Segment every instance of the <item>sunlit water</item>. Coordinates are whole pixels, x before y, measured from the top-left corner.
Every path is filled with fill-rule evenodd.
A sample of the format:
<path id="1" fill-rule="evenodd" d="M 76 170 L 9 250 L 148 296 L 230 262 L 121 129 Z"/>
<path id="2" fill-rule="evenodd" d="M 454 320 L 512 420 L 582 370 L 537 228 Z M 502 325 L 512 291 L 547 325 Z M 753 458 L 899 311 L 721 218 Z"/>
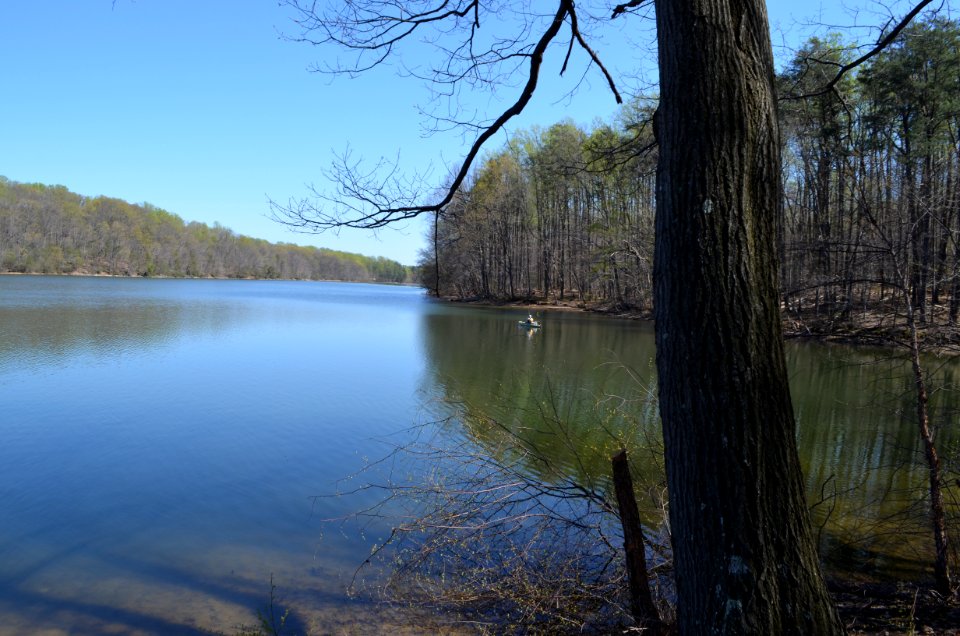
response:
<path id="1" fill-rule="evenodd" d="M 323 522 L 369 506 L 376 492 L 317 498 L 376 478 L 378 468 L 353 481 L 342 481 L 405 441 L 413 425 L 430 423 L 454 411 L 440 402 L 456 402 L 465 416 L 435 425 L 440 435 L 472 437 L 481 449 L 490 436 L 472 415 L 493 417 L 530 437 L 568 471 L 603 473 L 615 435 L 640 429 L 656 437 L 653 343 L 649 325 L 577 314 L 548 313 L 542 331 L 518 329 L 519 312 L 459 307 L 430 302 L 419 289 L 336 283 L 25 277 L 0 278 L 0 633 L 232 633 L 240 623 L 251 625 L 269 597 L 271 575 L 291 613 L 292 627 L 311 633 L 367 631 L 384 618 L 370 603 L 349 598 L 344 588 L 390 520 L 357 528 Z M 922 495 L 923 478 L 902 364 L 863 365 L 869 354 L 841 348 L 790 345 L 788 352 L 801 431 L 799 438 L 811 502 L 825 494 L 840 493 L 815 509 L 822 548 L 835 567 L 876 574 L 914 572 L 925 557 L 922 523 L 892 526 L 878 522 L 893 510 L 881 498 L 902 503 Z M 546 423 L 545 411 L 569 423 L 564 435 L 585 450 L 573 452 Z M 917 537 L 910 550 L 891 552 L 889 534 Z M 951 418 L 949 392 L 940 392 L 936 411 L 944 422 Z M 658 470 L 639 465 L 637 475 L 655 482 Z"/>
<path id="2" fill-rule="evenodd" d="M 253 621 L 254 611 L 268 600 L 271 572 L 283 596 L 307 626 L 353 620 L 344 613 L 343 581 L 370 546 L 367 539 L 320 532 L 322 519 L 347 513 L 358 502 L 312 497 L 337 490 L 334 482 L 362 468 L 365 457 L 386 452 L 378 439 L 416 422 L 424 363 L 419 337 L 424 304 L 419 291 L 398 287 L 304 283 L 0 277 L 0 520 L 0 631 L 23 633 L 48 627 L 76 632 L 103 632 L 113 625 L 130 625 L 150 633 L 186 632 L 199 627 L 225 629 Z"/>

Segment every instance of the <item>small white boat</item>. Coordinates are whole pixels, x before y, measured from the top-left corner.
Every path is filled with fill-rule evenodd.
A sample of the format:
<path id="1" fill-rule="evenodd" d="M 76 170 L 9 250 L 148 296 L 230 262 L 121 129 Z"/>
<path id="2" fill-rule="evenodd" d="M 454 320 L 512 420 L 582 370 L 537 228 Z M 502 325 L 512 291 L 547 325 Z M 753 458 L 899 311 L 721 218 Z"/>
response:
<path id="1" fill-rule="evenodd" d="M 537 321 L 525 320 L 518 321 L 520 326 L 531 329 L 539 328 L 541 327 L 541 323 Z"/>

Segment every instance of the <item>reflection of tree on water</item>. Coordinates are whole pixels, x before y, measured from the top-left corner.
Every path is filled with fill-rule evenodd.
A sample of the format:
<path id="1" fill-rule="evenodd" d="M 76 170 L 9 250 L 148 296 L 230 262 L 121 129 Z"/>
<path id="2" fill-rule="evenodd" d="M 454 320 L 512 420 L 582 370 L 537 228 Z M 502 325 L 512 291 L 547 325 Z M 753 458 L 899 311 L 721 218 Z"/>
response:
<path id="1" fill-rule="evenodd" d="M 651 397 L 624 366 L 609 363 L 614 347 L 642 360 L 652 350 L 643 325 L 626 323 L 623 330 L 599 329 L 593 320 L 552 318 L 543 331 L 530 338 L 508 313 L 483 311 L 426 315 L 422 332 L 427 364 L 424 392 L 439 397 L 448 417 L 434 446 L 418 446 L 413 452 L 433 468 L 422 483 L 403 487 L 421 504 L 394 537 L 400 549 L 394 589 L 426 591 L 417 602 L 450 603 L 477 621 L 495 620 L 499 630 L 535 622 L 547 629 L 609 630 L 629 615 L 622 534 L 610 481 L 611 454 L 625 446 L 639 457 L 642 443 L 660 448 Z M 650 531 L 661 526 L 664 514 L 647 504 L 647 535 L 659 538 L 650 566 L 654 577 L 666 587 L 656 597 L 662 602 L 671 596 L 663 536 Z M 661 480 L 663 472 L 657 461 L 634 462 L 635 473 Z M 622 408 L 630 399 L 645 403 L 648 408 Z M 642 370 L 644 377 L 652 376 L 652 360 Z M 638 434 L 641 429 L 652 432 L 649 441 Z"/>
<path id="2" fill-rule="evenodd" d="M 145 346 L 154 346 L 174 338 L 185 329 L 197 330 L 207 328 L 214 332 L 222 319 L 216 320 L 211 326 L 209 314 L 195 315 L 178 305 L 156 305 L 89 308 L 62 307 L 45 314 L 42 323 L 37 323 L 37 311 L 20 311 L 0 308 L 0 319 L 7 328 L 0 342 L 0 365 L 9 357 L 16 357 L 22 360 L 27 352 L 39 359 L 68 359 L 79 350 L 101 355 L 108 355 Z"/>
<path id="3" fill-rule="evenodd" d="M 652 342 L 644 325 L 626 323 L 623 329 L 604 328 L 594 320 L 557 317 L 539 334 L 529 338 L 510 315 L 481 312 L 469 315 L 432 315 L 426 317 L 425 342 L 430 382 L 435 384 L 442 398 L 461 407 L 463 417 L 457 422 L 475 441 L 499 452 L 510 437 L 536 451 L 550 462 L 533 462 L 527 469 L 546 481 L 570 476 L 585 484 L 598 485 L 608 481 L 611 454 L 621 448 L 660 440 L 653 393 L 654 379 Z M 619 358 L 642 362 L 642 368 L 628 367 L 615 361 Z M 646 466 L 635 463 L 635 471 L 647 476 Z"/>
<path id="4" fill-rule="evenodd" d="M 500 311 L 429 315 L 423 330 L 429 381 L 440 396 L 463 410 L 448 428 L 452 435 L 464 435 L 502 461 L 523 462 L 527 473 L 550 484 L 569 479 L 603 491 L 608 483 L 610 453 L 622 444 L 630 449 L 637 482 L 654 485 L 662 480 L 662 465 L 650 450 L 658 448 L 659 436 L 652 365 L 632 369 L 611 360 L 652 362 L 653 343 L 642 327 L 575 316 L 551 317 L 549 328 L 531 339 L 517 337 L 514 319 Z M 913 578 L 923 574 L 931 561 L 927 522 L 923 449 L 914 431 L 910 370 L 903 361 L 882 361 L 890 352 L 794 344 L 787 348 L 794 407 L 799 419 L 798 444 L 822 554 L 832 568 L 842 572 L 854 570 L 879 576 Z M 959 439 L 948 423 L 959 399 L 951 391 L 937 391 L 930 404 L 940 426 L 938 442 L 945 448 L 955 448 Z M 956 363 L 941 366 L 933 385 L 951 387 Z M 646 523 L 653 524 L 660 514 L 640 495 Z M 954 524 L 960 516 L 954 488 L 951 514 Z"/>
<path id="5" fill-rule="evenodd" d="M 189 298 L 153 296 L 143 297 L 137 287 L 126 290 L 125 285 L 142 286 L 166 282 L 134 279 L 66 279 L 30 277 L 32 296 L 14 287 L 20 280 L 6 280 L 6 290 L 11 296 L 22 295 L 25 299 L 14 303 L 9 296 L 0 305 L 0 322 L 4 327 L 0 334 L 0 368 L 11 363 L 21 366 L 35 361 L 42 364 L 70 359 L 79 351 L 99 357 L 109 357 L 125 352 L 136 352 L 172 341 L 187 333 L 220 333 L 244 318 L 243 309 L 229 303 L 191 302 Z M 67 298 L 59 297 L 68 292 L 75 294 Z M 76 291 L 84 289 L 84 284 L 90 288 L 90 292 Z"/>
<path id="6" fill-rule="evenodd" d="M 915 391 L 908 361 L 891 356 L 891 351 L 799 345 L 787 349 L 798 421 L 798 440 L 807 483 L 808 499 L 812 502 L 814 523 L 821 527 L 821 552 L 831 566 L 841 570 L 854 570 L 892 578 L 912 579 L 926 575 L 933 558 L 929 530 L 929 506 L 922 441 L 916 434 Z M 958 404 L 954 380 L 956 361 L 940 365 L 930 384 L 942 388 L 933 395 L 929 406 L 935 422 L 939 423 L 938 443 L 949 449 L 956 446 L 957 433 L 949 424 Z M 953 495 L 952 524 L 960 520 L 960 512 Z"/>

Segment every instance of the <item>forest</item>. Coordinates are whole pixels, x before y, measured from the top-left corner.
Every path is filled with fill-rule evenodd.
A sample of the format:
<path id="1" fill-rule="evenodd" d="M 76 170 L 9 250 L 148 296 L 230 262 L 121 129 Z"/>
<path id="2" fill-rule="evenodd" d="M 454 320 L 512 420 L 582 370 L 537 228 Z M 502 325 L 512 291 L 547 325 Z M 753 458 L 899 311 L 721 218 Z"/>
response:
<path id="1" fill-rule="evenodd" d="M 277 244 L 237 234 L 226 227 L 185 221 L 178 216 L 148 204 L 133 204 L 114 198 L 81 196 L 62 186 L 16 183 L 0 176 L 0 273 L 97 274 L 128 276 L 199 277 L 327 280 L 402 283 L 408 280 L 411 268 L 389 259 L 284 243 Z"/>
<path id="2" fill-rule="evenodd" d="M 837 35 L 809 40 L 777 77 L 785 195 L 778 227 L 781 285 L 785 307 L 796 315 L 836 320 L 891 298 L 897 290 L 907 289 L 920 322 L 956 323 L 960 304 L 960 22 L 937 18 L 911 24 L 890 47 L 824 91 L 838 69 L 856 57 L 856 44 Z M 486 156 L 450 205 L 433 222 L 427 250 L 421 256 L 422 284 L 438 296 L 500 300 L 534 299 L 644 312 L 651 311 L 657 147 L 652 124 L 657 99 L 638 100 L 623 108 L 613 121 L 584 129 L 570 122 L 519 132 L 506 146 Z"/>
<path id="3" fill-rule="evenodd" d="M 668 619 L 644 595 L 660 585 L 641 561 L 648 555 L 638 523 L 629 528 L 631 484 L 617 494 L 634 625 L 654 634 L 843 634 L 856 623 L 840 617 L 818 560 L 819 529 L 813 526 L 796 443 L 798 413 L 793 410 L 782 323 L 795 322 L 794 333 L 857 338 L 865 325 L 880 340 L 909 352 L 911 409 L 901 411 L 917 432 L 927 491 L 914 499 L 930 526 L 934 600 L 955 599 L 947 516 L 953 482 L 946 479 L 930 397 L 937 388 L 927 366 L 927 335 L 945 336 L 936 353 L 960 342 L 955 325 L 960 308 L 958 216 L 960 29 L 953 19 L 917 18 L 931 0 L 922 0 L 899 20 L 891 7 L 875 42 L 854 42 L 839 34 L 809 39 L 776 70 L 765 2 L 634 0 L 614 6 L 609 20 L 634 12 L 656 19 L 658 94 L 634 98 L 612 121 L 584 127 L 570 121 L 519 132 L 496 151 L 478 154 L 532 100 L 551 44 L 567 45 L 561 74 L 576 49 L 622 104 L 617 80 L 592 45 L 580 17 L 598 18 L 571 0 L 558 0 L 555 13 L 474 2 L 416 3 L 418 10 L 396 12 L 394 3 L 362 0 L 343 10 L 293 0 L 303 41 L 349 51 L 351 61 L 330 70 L 351 78 L 398 58 L 400 43 L 424 32 L 439 61 L 415 76 L 457 107 L 461 89 L 511 84 L 517 99 L 485 121 L 434 114 L 437 122 L 477 130 L 477 136 L 435 199 L 399 184 L 392 170 L 366 172 L 343 157 L 330 172 L 338 194 L 301 201 L 282 210 L 293 225 L 321 230 L 342 227 L 375 228 L 425 214 L 434 220 L 421 261 L 421 283 L 438 297 L 575 305 L 654 317 L 656 392 L 666 484 L 672 586 L 660 596 L 670 605 Z M 452 486 L 444 474 L 443 486 L 457 494 L 414 519 L 417 531 L 437 529 L 437 546 L 448 547 L 453 527 L 468 539 L 501 511 L 504 525 L 525 527 L 513 501 L 565 499 L 569 492 L 504 495 L 500 485 Z M 446 588 L 469 606 L 496 599 L 487 616 L 497 625 L 513 601 L 475 586 L 500 576 L 511 590 L 526 589 L 496 552 L 487 562 L 469 547 L 442 560 L 427 541 L 426 559 L 406 561 L 447 586 L 447 575 L 491 561 L 493 565 Z M 571 605 L 565 582 L 593 580 L 590 575 L 540 576 L 560 545 L 578 545 L 564 562 L 596 562 L 584 541 L 557 541 L 551 529 L 529 531 L 546 557 L 528 566 L 538 583 L 551 578 L 548 608 Z M 504 505 L 491 513 L 462 493 L 491 493 Z M 497 453 L 481 455 L 482 468 L 510 463 Z M 493 39 L 479 29 L 488 12 L 496 15 Z M 912 634 L 918 594 L 913 595 L 908 624 Z M 433 510 L 453 510 L 448 518 L 428 517 Z M 548 610 L 537 608 L 531 620 L 538 625 Z M 544 421 L 558 410 L 540 406 Z M 591 591 L 584 598 L 611 598 Z"/>

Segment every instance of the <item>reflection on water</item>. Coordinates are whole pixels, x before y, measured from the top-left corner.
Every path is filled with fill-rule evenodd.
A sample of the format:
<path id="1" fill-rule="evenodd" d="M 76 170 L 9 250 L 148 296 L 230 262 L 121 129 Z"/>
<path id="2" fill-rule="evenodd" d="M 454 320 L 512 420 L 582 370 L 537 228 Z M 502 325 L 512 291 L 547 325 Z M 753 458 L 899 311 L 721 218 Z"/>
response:
<path id="1" fill-rule="evenodd" d="M 450 315 L 439 314 L 425 316 L 424 345 L 432 374 L 428 379 L 450 402 L 463 406 L 469 416 L 456 424 L 492 449 L 504 448 L 503 434 L 518 435 L 530 446 L 551 459 L 551 466 L 530 465 L 531 472 L 540 472 L 548 480 L 551 469 L 576 475 L 582 484 L 607 479 L 610 454 L 624 444 L 637 446 L 639 433 L 659 435 L 649 392 L 655 389 L 654 348 L 650 325 L 634 321 L 621 321 L 580 314 L 556 312 L 544 319 L 545 325 L 531 337 L 529 330 L 518 328 L 516 316 L 503 312 L 479 309 Z M 489 419 L 497 420 L 497 426 L 490 426 Z M 634 467 L 643 472 L 645 464 Z"/>
<path id="2" fill-rule="evenodd" d="M 463 411 L 461 427 L 492 452 L 503 452 L 505 436 L 515 435 L 552 461 L 550 468 L 532 461 L 529 470 L 550 481 L 553 471 L 574 475 L 585 485 L 605 484 L 609 473 L 609 458 L 620 446 L 631 448 L 635 474 L 642 483 L 653 484 L 663 480 L 661 464 L 646 451 L 659 445 L 659 423 L 656 416 L 654 350 L 651 325 L 559 313 L 546 316 L 544 330 L 531 339 L 515 329 L 516 315 L 474 309 L 452 315 L 425 316 L 424 346 L 432 374 L 427 381 Z M 830 567 L 837 572 L 859 572 L 882 577 L 916 577 L 932 560 L 926 509 L 926 476 L 922 448 L 916 429 L 909 365 L 889 352 L 792 342 L 787 345 L 793 400 L 799 423 L 798 442 L 821 549 Z M 941 424 L 938 441 L 944 453 L 960 440 L 950 421 L 958 404 L 953 378 L 957 364 L 930 360 L 936 372 L 930 385 L 940 387 L 930 403 L 935 423 Z M 646 520 L 655 524 L 659 510 L 647 509 Z M 953 516 L 960 516 L 952 494 Z"/>
<path id="3" fill-rule="evenodd" d="M 787 349 L 799 429 L 799 442 L 810 502 L 821 502 L 814 507 L 814 523 L 822 527 L 821 549 L 831 566 L 862 572 L 907 578 L 928 571 L 932 558 L 932 543 L 927 500 L 927 475 L 922 445 L 917 431 L 915 397 L 909 363 L 887 351 L 797 343 Z M 952 423 L 959 403 L 953 376 L 957 363 L 933 359 L 927 360 L 930 387 L 938 387 L 931 397 L 930 411 L 941 453 L 952 454 L 960 437 Z M 950 516 L 958 518 L 957 491 L 948 488 L 946 493 Z"/>
<path id="4" fill-rule="evenodd" d="M 388 448 L 380 439 L 416 420 L 420 353 L 413 335 L 423 303 L 419 290 L 378 286 L 242 281 L 200 281 L 0 277 L 0 434 L 0 616 L 0 633 L 104 633 L 124 626 L 133 633 L 198 633 L 199 628 L 229 630 L 242 622 L 254 624 L 254 612 L 268 600 L 271 573 L 300 624 L 314 631 L 383 617 L 344 595 L 344 583 L 383 529 L 373 525 L 366 536 L 329 533 L 321 539 L 321 519 L 342 515 L 363 504 L 363 498 L 313 500 Z"/>
<path id="5" fill-rule="evenodd" d="M 364 509 L 379 496 L 374 491 L 314 500 L 315 495 L 352 489 L 338 483 L 409 439 L 412 423 L 436 420 L 440 436 L 510 453 L 509 439 L 517 436 L 552 461 L 528 467 L 543 480 L 570 473 L 583 483 L 604 484 L 612 450 L 626 444 L 636 451 L 658 447 L 653 339 L 649 325 L 570 313 L 547 313 L 540 330 L 518 328 L 519 312 L 451 306 L 427 301 L 419 290 L 384 286 L 272 281 L 207 281 L 25 277 L 0 277 L 0 595 L 0 633 L 197 633 L 255 622 L 255 610 L 267 601 L 271 573 L 300 628 L 317 633 L 402 621 L 345 596 L 344 585 L 388 529 L 389 520 L 373 520 L 362 529 L 325 527 L 321 520 Z M 815 509 L 823 548 L 833 566 L 882 573 L 913 572 L 929 552 L 924 513 L 904 519 L 904 511 L 922 501 L 924 480 L 904 367 L 858 350 L 791 343 L 788 350 L 808 492 Z M 937 424 L 948 422 L 957 401 L 953 392 L 937 391 L 932 405 Z M 634 472 L 647 483 L 661 479 L 659 464 L 634 453 Z M 941 426 L 941 448 L 959 441 L 951 427 Z M 953 384 L 948 365 L 933 384 Z"/>
<path id="6" fill-rule="evenodd" d="M 16 277 L 3 282 L 4 299 L 0 306 L 0 374 L 10 365 L 26 366 L 63 364 L 84 351 L 94 357 L 135 354 L 146 349 L 157 347 L 181 335 L 212 333 L 228 328 L 229 323 L 242 318 L 243 308 L 226 303 L 203 302 L 200 296 L 191 302 L 181 297 L 159 297 L 144 293 L 142 281 L 116 280 L 106 287 L 96 279 L 77 278 L 70 286 L 52 286 L 42 277 Z"/>

